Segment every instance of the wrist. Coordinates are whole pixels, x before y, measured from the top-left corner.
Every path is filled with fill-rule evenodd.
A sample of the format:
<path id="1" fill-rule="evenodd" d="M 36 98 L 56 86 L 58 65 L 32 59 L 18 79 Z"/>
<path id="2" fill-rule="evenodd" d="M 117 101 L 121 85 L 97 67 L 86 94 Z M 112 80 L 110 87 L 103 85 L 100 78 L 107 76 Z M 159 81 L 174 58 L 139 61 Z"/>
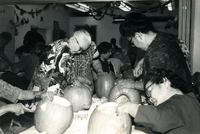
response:
<path id="1" fill-rule="evenodd" d="M 135 90 L 135 82 L 134 83 L 133 81 L 132 86 Z"/>

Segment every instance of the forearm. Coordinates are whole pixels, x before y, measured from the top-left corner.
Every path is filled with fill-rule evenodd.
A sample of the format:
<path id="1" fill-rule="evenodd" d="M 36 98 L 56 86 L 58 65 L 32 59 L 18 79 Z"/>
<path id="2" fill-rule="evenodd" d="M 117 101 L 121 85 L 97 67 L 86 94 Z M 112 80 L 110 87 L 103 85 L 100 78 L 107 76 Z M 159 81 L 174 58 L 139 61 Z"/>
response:
<path id="1" fill-rule="evenodd" d="M 12 66 L 12 62 L 10 60 L 5 54 L 4 52 L 1 52 L 0 55 L 1 58 L 9 63 L 10 66 Z"/>
<path id="2" fill-rule="evenodd" d="M 95 72 L 100 73 L 98 72 L 103 72 L 102 66 L 99 60 L 97 59 L 98 60 L 93 60 L 92 66 L 93 64 L 93 70 L 94 68 Z"/>
<path id="3" fill-rule="evenodd" d="M 144 91 L 144 83 L 141 81 L 136 81 L 138 82 L 134 82 L 133 86 L 134 85 L 133 87 L 138 90 L 143 91 Z"/>
<path id="4" fill-rule="evenodd" d="M 18 100 L 32 100 L 32 99 L 40 97 L 42 93 L 41 91 L 37 92 L 35 92 L 28 90 L 23 90 L 20 94 L 18 98 Z"/>
<path id="5" fill-rule="evenodd" d="M 2 106 L 0 108 L 0 116 L 4 115 L 5 113 L 9 112 L 9 103 L 8 105 Z"/>

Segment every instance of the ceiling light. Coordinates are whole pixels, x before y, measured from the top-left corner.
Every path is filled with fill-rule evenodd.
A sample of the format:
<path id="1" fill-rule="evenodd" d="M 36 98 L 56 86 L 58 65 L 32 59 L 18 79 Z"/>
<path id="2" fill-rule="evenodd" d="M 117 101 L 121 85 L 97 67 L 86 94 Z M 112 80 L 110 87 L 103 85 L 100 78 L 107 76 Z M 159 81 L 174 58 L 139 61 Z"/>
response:
<path id="1" fill-rule="evenodd" d="M 90 11 L 90 7 L 84 4 L 80 3 L 72 3 L 70 4 L 66 3 L 65 6 L 69 7 L 82 12 L 89 12 Z"/>
<path id="2" fill-rule="evenodd" d="M 131 7 L 126 4 L 125 2 L 121 1 L 117 1 L 115 4 L 116 6 L 122 10 L 127 12 L 130 11 L 131 11 Z"/>
<path id="3" fill-rule="evenodd" d="M 171 11 L 175 10 L 175 3 L 176 2 L 172 1 L 168 4 L 167 3 L 167 7 L 169 11 Z"/>

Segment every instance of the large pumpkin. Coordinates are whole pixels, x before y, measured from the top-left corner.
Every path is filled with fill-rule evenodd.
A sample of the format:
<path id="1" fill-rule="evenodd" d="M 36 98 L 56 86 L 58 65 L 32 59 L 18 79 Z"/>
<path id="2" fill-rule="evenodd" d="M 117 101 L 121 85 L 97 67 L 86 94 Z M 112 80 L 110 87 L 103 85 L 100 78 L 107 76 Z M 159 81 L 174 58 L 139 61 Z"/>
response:
<path id="1" fill-rule="evenodd" d="M 116 115 L 116 111 L 117 103 L 112 102 L 108 102 L 108 103 L 101 104 L 100 106 L 96 107 L 94 111 L 92 113 L 89 119 L 87 131 L 87 134 L 131 134 L 132 126 L 131 118 L 129 114 Z"/>
<path id="2" fill-rule="evenodd" d="M 70 126 L 72 122 L 73 118 L 73 108 L 70 102 L 63 98 L 56 96 L 54 96 L 54 98 L 52 102 L 48 100 L 41 100 L 38 104 L 36 110 L 34 114 L 34 122 L 36 130 L 37 130 L 40 132 L 45 132 L 48 134 L 61 134 L 67 130 Z"/>
<path id="3" fill-rule="evenodd" d="M 99 74 L 96 81 L 95 86 L 95 90 L 97 97 L 101 98 L 104 97 L 108 98 L 111 88 L 114 86 L 114 76 L 112 74 L 104 73 L 103 74 Z"/>
<path id="4" fill-rule="evenodd" d="M 73 107 L 73 111 L 75 112 L 85 109 L 89 109 L 92 103 L 92 97 L 90 87 L 85 85 L 80 85 L 82 86 L 69 86 L 64 89 L 64 98 L 65 98 L 71 103 Z"/>
<path id="5" fill-rule="evenodd" d="M 116 85 L 111 89 L 108 99 L 109 102 L 115 102 L 119 103 L 124 102 L 130 102 L 138 104 L 142 103 L 141 102 L 140 92 L 139 91 L 132 88 L 123 88 L 119 85 Z"/>

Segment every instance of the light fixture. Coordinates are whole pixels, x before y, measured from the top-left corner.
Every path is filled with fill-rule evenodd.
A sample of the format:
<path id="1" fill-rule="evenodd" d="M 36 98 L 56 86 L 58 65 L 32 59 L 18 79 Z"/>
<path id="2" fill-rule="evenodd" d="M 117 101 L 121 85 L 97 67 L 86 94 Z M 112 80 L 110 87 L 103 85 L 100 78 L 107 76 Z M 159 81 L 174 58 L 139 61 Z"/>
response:
<path id="1" fill-rule="evenodd" d="M 167 6 L 168 10 L 171 11 L 175 10 L 175 2 L 174 1 L 170 2 Z"/>
<path id="2" fill-rule="evenodd" d="M 116 4 L 115 5 L 122 10 L 127 12 L 130 11 L 131 11 L 131 7 L 126 4 L 126 3 L 122 1 L 118 1 L 114 3 Z"/>
<path id="3" fill-rule="evenodd" d="M 89 12 L 90 11 L 90 7 L 82 3 L 70 3 L 72 4 L 66 3 L 65 6 L 69 7 L 82 12 Z"/>

